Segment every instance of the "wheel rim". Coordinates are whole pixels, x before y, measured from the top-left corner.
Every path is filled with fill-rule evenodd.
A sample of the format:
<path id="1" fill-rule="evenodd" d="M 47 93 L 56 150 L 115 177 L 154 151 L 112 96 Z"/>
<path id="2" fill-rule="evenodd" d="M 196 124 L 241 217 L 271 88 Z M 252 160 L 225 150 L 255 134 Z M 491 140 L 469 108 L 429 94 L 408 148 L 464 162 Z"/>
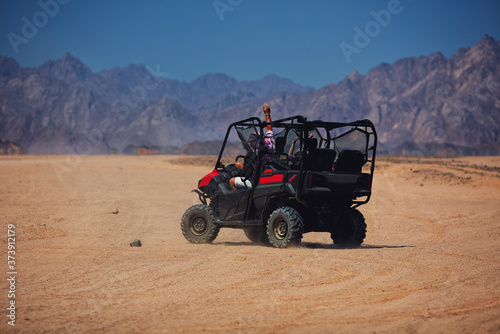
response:
<path id="1" fill-rule="evenodd" d="M 196 216 L 192 218 L 190 226 L 190 230 L 193 234 L 198 235 L 203 235 L 206 231 L 208 227 L 207 221 L 202 217 L 200 216 Z"/>
<path id="2" fill-rule="evenodd" d="M 281 218 L 274 226 L 274 230 L 273 228 L 275 238 L 279 240 L 283 240 L 286 236 L 288 232 L 288 225 L 286 221 L 282 219 Z"/>

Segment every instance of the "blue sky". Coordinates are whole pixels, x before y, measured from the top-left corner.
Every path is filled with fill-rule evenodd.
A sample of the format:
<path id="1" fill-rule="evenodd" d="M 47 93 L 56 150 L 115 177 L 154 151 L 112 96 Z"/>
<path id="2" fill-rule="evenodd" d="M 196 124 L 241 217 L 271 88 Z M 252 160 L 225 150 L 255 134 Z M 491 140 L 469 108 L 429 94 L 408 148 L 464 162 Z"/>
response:
<path id="1" fill-rule="evenodd" d="M 94 0 L 24 0 L 20 1 L 2 1 L 0 5 L 0 54 L 15 58 L 21 66 L 37 67 L 49 59 L 56 59 L 69 52 L 80 59 L 95 72 L 117 66 L 123 67 L 131 63 L 142 64 L 168 72 L 170 78 L 189 82 L 206 73 L 225 73 L 239 80 L 256 80 L 272 73 L 307 86 L 318 88 L 331 83 L 337 83 L 354 70 L 364 74 L 373 67 L 383 62 L 391 63 L 403 57 L 426 55 L 439 51 L 449 58 L 461 47 L 470 47 L 479 42 L 485 33 L 500 40 L 500 0 L 465 1 L 461 0 L 354 0 L 346 1 L 324 0 L 309 1 L 287 0 L 148 0 L 141 1 L 119 0 L 100 1 Z"/>

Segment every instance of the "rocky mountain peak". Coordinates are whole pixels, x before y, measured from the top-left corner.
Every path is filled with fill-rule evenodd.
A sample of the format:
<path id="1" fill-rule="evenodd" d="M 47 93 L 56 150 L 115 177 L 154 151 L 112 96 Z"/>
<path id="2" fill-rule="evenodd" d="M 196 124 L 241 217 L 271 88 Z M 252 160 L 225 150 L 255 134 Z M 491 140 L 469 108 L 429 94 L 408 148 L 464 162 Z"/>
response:
<path id="1" fill-rule="evenodd" d="M 308 92 L 313 90 L 313 88 L 301 86 L 288 79 L 285 79 L 273 74 L 274 75 L 268 75 L 261 79 L 254 82 L 253 81 L 253 85 L 257 87 L 258 86 L 261 90 L 265 90 L 275 92 L 283 92 L 287 93 L 294 92 Z"/>
<path id="2" fill-rule="evenodd" d="M 490 61 L 490 65 L 497 65 L 500 60 L 500 42 L 491 37 L 487 35 L 484 35 L 481 41 L 470 49 L 468 53 L 470 53 L 472 58 L 478 59 L 481 58 L 481 59 L 485 58 Z"/>
<path id="3" fill-rule="evenodd" d="M 71 53 L 66 52 L 60 59 L 56 60 L 50 60 L 46 62 L 41 66 L 38 69 L 39 74 L 48 78 L 54 79 L 61 80 L 67 83 L 84 82 L 88 80 L 93 74 L 91 70 L 83 63 L 77 58 L 70 54 Z"/>
<path id="4" fill-rule="evenodd" d="M 8 77 L 6 78 L 17 76 L 21 68 L 15 60 L 9 57 L 1 56 L 0 57 L 0 77 Z"/>
<path id="5" fill-rule="evenodd" d="M 229 87 L 237 82 L 235 79 L 226 74 L 220 73 L 209 73 L 199 77 L 191 82 L 191 85 L 197 86 L 208 87 L 214 86 L 221 87 Z"/>
<path id="6" fill-rule="evenodd" d="M 353 82 L 358 82 L 362 77 L 362 76 L 357 70 L 353 70 L 345 79 L 349 80 Z"/>
<path id="7" fill-rule="evenodd" d="M 455 55 L 450 58 L 453 62 L 460 62 L 469 63 L 473 63 L 481 66 L 485 64 L 491 69 L 497 67 L 500 61 L 500 42 L 497 40 L 487 35 L 484 35 L 480 42 L 472 47 L 468 48 L 461 48 Z M 481 62 L 482 64 L 478 64 Z"/>
<path id="8" fill-rule="evenodd" d="M 141 64 L 138 65 L 134 64 L 130 64 L 124 67 L 116 67 L 98 72 L 98 75 L 106 80 L 114 81 L 120 85 L 125 86 L 132 87 L 142 83 L 145 77 L 149 76 L 149 72 L 145 66 Z"/>
<path id="9" fill-rule="evenodd" d="M 481 40 L 475 47 L 481 48 L 486 47 L 488 47 L 496 50 L 500 49 L 500 41 L 499 41 L 492 37 L 486 34 L 485 34 Z"/>

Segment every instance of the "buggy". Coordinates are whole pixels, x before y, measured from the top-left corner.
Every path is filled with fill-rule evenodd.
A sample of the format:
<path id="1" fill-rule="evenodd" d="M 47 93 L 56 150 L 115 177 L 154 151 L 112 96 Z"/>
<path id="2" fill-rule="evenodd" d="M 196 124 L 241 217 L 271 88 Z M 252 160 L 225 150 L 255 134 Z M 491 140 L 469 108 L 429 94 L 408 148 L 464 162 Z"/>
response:
<path id="1" fill-rule="evenodd" d="M 243 229 L 247 237 L 253 242 L 281 248 L 300 243 L 304 232 L 329 232 L 335 245 L 342 247 L 358 247 L 366 237 L 366 225 L 363 215 L 356 209 L 370 200 L 375 161 L 377 141 L 376 129 L 371 121 L 363 120 L 347 123 L 315 121 L 308 121 L 304 116 L 295 116 L 266 123 L 255 117 L 232 123 L 228 128 L 213 171 L 202 178 L 198 183 L 198 188 L 194 190 L 198 195 L 201 203 L 190 207 L 182 216 L 181 229 L 186 239 L 193 243 L 211 243 L 217 236 L 221 227 Z M 262 144 L 267 125 L 272 125 L 275 145 L 273 155 L 267 154 L 262 145 L 257 149 L 252 149 L 247 141 L 250 134 L 257 134 Z M 241 174 L 252 182 L 250 187 L 235 190 L 229 184 L 229 179 Z M 225 165 L 221 162 L 225 156 L 236 156 L 235 162 L 243 160 L 244 170 L 240 171 L 232 164 Z M 253 173 L 245 173 L 246 166 L 251 166 Z"/>

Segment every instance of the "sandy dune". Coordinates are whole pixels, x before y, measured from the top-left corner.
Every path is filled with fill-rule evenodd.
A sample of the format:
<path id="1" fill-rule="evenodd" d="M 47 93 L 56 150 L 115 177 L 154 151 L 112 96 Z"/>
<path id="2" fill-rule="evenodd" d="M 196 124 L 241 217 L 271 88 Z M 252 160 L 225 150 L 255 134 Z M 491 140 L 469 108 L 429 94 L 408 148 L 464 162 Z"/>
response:
<path id="1" fill-rule="evenodd" d="M 191 191 L 203 175 L 210 171 L 205 158 L 162 156 L 135 157 L 114 156 L 67 157 L 63 156 L 14 156 L 0 158 L 0 198 L 2 273 L 7 277 L 7 224 L 14 224 L 16 233 L 16 333 L 68 333 L 72 332 L 101 333 L 163 332 L 168 333 L 218 332 L 281 333 L 413 333 L 500 333 L 500 157 L 433 159 L 380 158 L 376 168 L 372 201 L 359 209 L 366 217 L 368 231 L 364 244 L 359 249 L 336 249 L 327 233 L 306 234 L 300 247 L 283 249 L 252 245 L 240 230 L 223 229 L 212 245 L 191 245 L 182 236 L 179 225 L 183 211 L 199 201 Z M 2 315 L 0 332 L 13 329 L 7 324 L 8 286 L 4 280 L 0 296 Z M 142 241 L 142 248 L 128 246 L 136 237 Z"/>

